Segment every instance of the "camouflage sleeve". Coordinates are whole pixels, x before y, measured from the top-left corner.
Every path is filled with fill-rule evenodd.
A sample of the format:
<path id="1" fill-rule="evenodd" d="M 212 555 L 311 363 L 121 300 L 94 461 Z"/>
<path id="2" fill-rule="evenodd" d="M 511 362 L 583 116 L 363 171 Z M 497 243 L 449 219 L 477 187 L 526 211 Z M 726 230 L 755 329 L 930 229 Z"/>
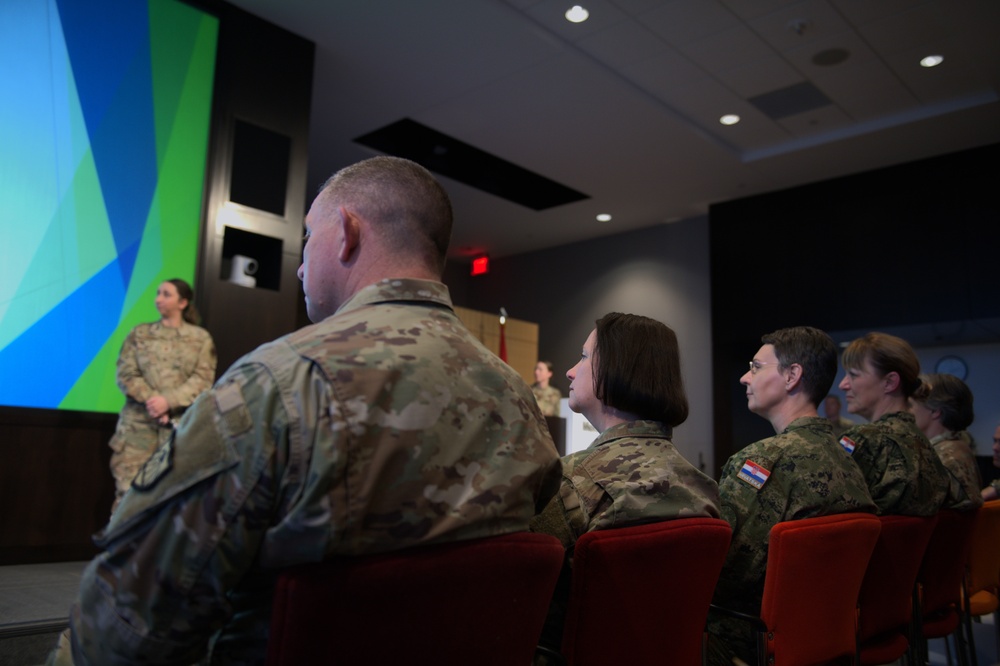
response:
<path id="1" fill-rule="evenodd" d="M 200 394 L 210 388 L 215 380 L 217 357 L 213 339 L 206 331 L 200 342 L 196 363 L 193 373 L 180 385 L 162 392 L 172 409 L 185 408 L 191 405 Z"/>
<path id="2" fill-rule="evenodd" d="M 138 364 L 136 353 L 137 349 L 136 331 L 134 328 L 125 338 L 117 362 L 116 378 L 118 386 L 127 397 L 141 403 L 146 401 L 156 393 L 146 381 Z"/>
<path id="3" fill-rule="evenodd" d="M 557 459 L 557 464 L 552 467 L 547 475 L 547 481 L 550 477 L 552 482 L 545 484 L 546 488 L 553 493 L 544 508 L 529 522 L 531 531 L 547 533 L 560 539 L 564 547 L 571 553 L 577 538 L 583 533 L 587 531 L 589 518 L 586 514 L 580 498 L 573 484 L 568 477 L 572 475 L 580 456 L 586 454 L 579 454 Z M 554 469 L 559 473 L 553 474 Z"/>
<path id="4" fill-rule="evenodd" d="M 949 484 L 949 488 L 944 507 L 959 510 L 966 510 L 981 507 L 983 500 L 979 491 L 981 484 L 979 473 L 974 456 L 968 444 L 960 439 L 942 441 L 933 447 L 945 470 Z"/>
<path id="5" fill-rule="evenodd" d="M 773 460 L 759 449 L 747 448 L 726 462 L 719 486 L 722 507 L 721 516 L 732 526 L 732 540 L 716 593 L 716 603 L 748 613 L 759 613 L 759 603 L 762 596 L 770 528 L 782 519 L 788 507 L 789 487 L 795 478 L 777 471 Z M 745 460 L 752 460 L 772 473 L 760 489 L 739 478 Z"/>
<path id="6" fill-rule="evenodd" d="M 882 505 L 876 496 L 878 490 L 883 484 L 889 462 L 889 456 L 880 441 L 865 432 L 873 426 L 866 424 L 849 429 L 842 434 L 854 442 L 855 448 L 852 457 L 864 476 L 866 484 L 872 491 L 873 498 L 881 510 Z"/>
<path id="7" fill-rule="evenodd" d="M 740 514 L 735 508 L 747 503 L 738 499 L 730 500 L 731 497 L 735 497 L 740 490 L 734 483 L 735 472 L 733 458 L 730 458 L 724 465 L 720 475 L 719 486 L 721 518 L 728 522 L 735 533 L 740 524 Z"/>
<path id="8" fill-rule="evenodd" d="M 913 482 L 910 465 L 898 443 L 887 433 L 874 430 L 870 435 L 861 428 L 856 428 L 849 431 L 856 445 L 853 456 L 864 476 L 879 514 L 888 512 L 893 513 L 909 493 Z"/>
<path id="9" fill-rule="evenodd" d="M 542 511 L 533 518 L 530 524 L 530 531 L 539 532 L 554 536 L 560 540 L 565 549 L 571 550 L 578 536 L 570 526 L 570 513 L 565 506 L 561 494 L 556 494 L 549 502 Z M 574 512 L 581 513 L 578 501 Z"/>
<path id="10" fill-rule="evenodd" d="M 75 664 L 192 664 L 205 654 L 210 636 L 227 622 L 232 612 L 231 593 L 253 564 L 282 496 L 282 483 L 292 426 L 272 376 L 260 366 L 243 366 L 224 377 L 216 388 L 203 394 L 183 417 L 173 438 L 139 471 L 133 486 L 97 543 L 104 551 L 87 566 L 70 618 L 71 643 Z"/>

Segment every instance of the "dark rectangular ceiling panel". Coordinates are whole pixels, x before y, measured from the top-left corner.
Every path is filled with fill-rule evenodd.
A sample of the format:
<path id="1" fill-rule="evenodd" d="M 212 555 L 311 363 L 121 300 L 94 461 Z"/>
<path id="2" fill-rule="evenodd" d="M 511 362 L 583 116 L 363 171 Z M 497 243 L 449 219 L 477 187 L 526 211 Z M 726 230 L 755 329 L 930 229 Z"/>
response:
<path id="1" fill-rule="evenodd" d="M 407 158 L 434 172 L 470 186 L 538 211 L 589 198 L 589 196 L 553 181 L 409 119 L 404 119 L 354 139 L 358 143 L 390 155 Z"/>

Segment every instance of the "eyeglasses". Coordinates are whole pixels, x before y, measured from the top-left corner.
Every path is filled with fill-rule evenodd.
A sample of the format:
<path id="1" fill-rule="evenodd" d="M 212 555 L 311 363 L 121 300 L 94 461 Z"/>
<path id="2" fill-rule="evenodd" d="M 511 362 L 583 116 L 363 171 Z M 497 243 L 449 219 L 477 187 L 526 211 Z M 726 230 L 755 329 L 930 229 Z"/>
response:
<path id="1" fill-rule="evenodd" d="M 779 365 L 780 367 L 780 362 L 762 362 L 755 360 L 749 361 L 749 370 L 751 375 L 756 375 L 759 370 L 763 367 L 769 365 Z"/>

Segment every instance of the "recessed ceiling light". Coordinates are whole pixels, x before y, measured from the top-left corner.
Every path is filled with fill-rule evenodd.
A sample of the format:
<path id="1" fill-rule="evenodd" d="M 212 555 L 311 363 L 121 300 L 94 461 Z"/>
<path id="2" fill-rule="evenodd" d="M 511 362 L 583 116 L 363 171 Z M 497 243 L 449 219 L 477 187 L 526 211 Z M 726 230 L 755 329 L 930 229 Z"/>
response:
<path id="1" fill-rule="evenodd" d="M 934 67 L 942 63 L 944 59 L 942 55 L 930 55 L 921 59 L 920 64 L 922 67 L 929 68 Z"/>
<path id="2" fill-rule="evenodd" d="M 740 121 L 740 117 L 736 114 L 727 114 L 720 117 L 719 122 L 724 125 L 732 125 L 736 124 Z"/>
<path id="3" fill-rule="evenodd" d="M 597 221 L 604 222 L 610 221 L 613 217 L 609 214 L 603 213 L 602 214 L 598 214 L 596 217 Z"/>
<path id="4" fill-rule="evenodd" d="M 579 5 L 575 5 L 565 12 L 565 16 L 568 21 L 575 23 L 580 23 L 588 19 L 589 13 L 586 9 Z"/>

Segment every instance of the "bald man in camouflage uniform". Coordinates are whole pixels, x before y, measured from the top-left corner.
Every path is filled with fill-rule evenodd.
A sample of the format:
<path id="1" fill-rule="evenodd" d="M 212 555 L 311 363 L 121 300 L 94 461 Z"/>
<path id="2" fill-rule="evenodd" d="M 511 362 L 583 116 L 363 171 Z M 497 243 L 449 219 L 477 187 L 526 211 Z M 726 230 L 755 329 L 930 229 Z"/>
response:
<path id="1" fill-rule="evenodd" d="M 731 545 L 712 602 L 723 607 L 755 616 L 760 613 L 767 562 L 770 527 L 780 522 L 851 512 L 874 513 L 875 507 L 860 470 L 834 438 L 830 421 L 818 415 L 817 407 L 832 385 L 837 369 L 837 347 L 825 332 L 809 327 L 793 327 L 765 335 L 748 371 L 740 380 L 747 388 L 748 409 L 770 421 L 777 435 L 753 443 L 729 458 L 723 468 L 719 484 L 723 516 L 733 528 Z M 755 663 L 755 642 L 748 624 L 713 611 L 709 619 L 709 663 L 714 666 L 732 664 L 734 655 L 747 663 Z"/>
<path id="2" fill-rule="evenodd" d="M 281 568 L 338 555 L 373 553 L 527 530 L 530 518 L 557 491 L 560 466 L 556 450 L 529 388 L 512 369 L 475 340 L 454 314 L 446 286 L 439 282 L 451 227 L 451 206 L 444 191 L 427 170 L 407 160 L 379 156 L 340 170 L 324 187 L 306 217 L 307 239 L 300 270 L 310 317 L 316 324 L 261 347 L 236 362 L 185 414 L 174 436 L 142 470 L 98 542 L 104 551 L 86 568 L 67 632 L 49 663 L 102 664 L 263 663 L 274 582 Z"/>

